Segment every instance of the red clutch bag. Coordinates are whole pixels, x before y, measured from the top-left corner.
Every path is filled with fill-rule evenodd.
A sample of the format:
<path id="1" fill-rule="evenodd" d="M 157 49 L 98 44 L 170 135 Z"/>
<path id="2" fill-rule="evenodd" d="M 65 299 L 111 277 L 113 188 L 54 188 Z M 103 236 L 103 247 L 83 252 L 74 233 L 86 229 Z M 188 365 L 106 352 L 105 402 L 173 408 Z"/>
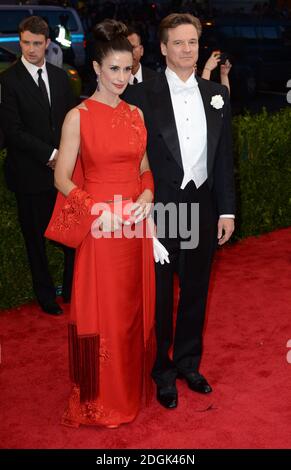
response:
<path id="1" fill-rule="evenodd" d="M 91 210 L 95 202 L 88 193 L 78 188 L 74 188 L 67 197 L 63 196 L 60 192 L 58 195 L 52 216 L 49 224 L 45 232 L 46 237 L 57 242 L 76 249 L 81 243 L 90 231 L 92 222 L 97 218 L 99 214 L 91 215 Z"/>

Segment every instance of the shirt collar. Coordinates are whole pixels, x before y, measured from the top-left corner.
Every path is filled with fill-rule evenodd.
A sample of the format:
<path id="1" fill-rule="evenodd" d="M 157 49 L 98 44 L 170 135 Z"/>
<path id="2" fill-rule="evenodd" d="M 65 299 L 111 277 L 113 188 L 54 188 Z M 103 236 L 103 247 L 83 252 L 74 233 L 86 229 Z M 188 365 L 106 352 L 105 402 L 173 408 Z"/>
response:
<path id="1" fill-rule="evenodd" d="M 142 82 L 142 68 L 141 64 L 139 64 L 139 68 L 135 75 L 131 75 L 131 83 L 133 83 L 133 79 L 137 77 L 138 83 Z"/>
<path id="2" fill-rule="evenodd" d="M 197 80 L 195 76 L 195 72 L 193 70 L 193 72 L 190 76 L 185 82 L 179 78 L 177 74 L 172 70 L 168 67 L 167 67 L 165 71 L 165 74 L 170 87 L 171 88 L 174 86 L 178 86 L 187 89 L 191 86 L 198 86 L 198 84 Z"/>
<path id="3" fill-rule="evenodd" d="M 46 63 L 45 59 L 44 62 L 42 66 L 40 67 L 33 64 L 32 64 L 25 59 L 23 55 L 22 54 L 21 60 L 23 64 L 26 68 L 30 74 L 32 76 L 36 76 L 39 69 L 43 69 L 43 73 L 46 73 Z"/>

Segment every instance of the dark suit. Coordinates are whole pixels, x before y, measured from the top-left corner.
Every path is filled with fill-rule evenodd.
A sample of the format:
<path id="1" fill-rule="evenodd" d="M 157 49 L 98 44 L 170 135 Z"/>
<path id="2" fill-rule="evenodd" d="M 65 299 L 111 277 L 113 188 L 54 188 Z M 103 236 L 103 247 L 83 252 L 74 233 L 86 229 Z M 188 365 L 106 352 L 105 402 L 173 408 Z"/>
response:
<path id="1" fill-rule="evenodd" d="M 141 65 L 142 71 L 142 76 L 143 82 L 150 80 L 156 77 L 157 76 L 157 72 L 143 65 Z"/>
<path id="2" fill-rule="evenodd" d="M 74 105 L 74 101 L 65 71 L 46 63 L 51 99 L 51 106 L 50 110 L 45 104 L 39 88 L 20 59 L 0 76 L 1 92 L 0 123 L 5 135 L 7 147 L 7 158 L 5 164 L 5 174 L 8 188 L 15 193 L 18 206 L 19 219 L 26 245 L 36 297 L 41 304 L 45 304 L 55 298 L 55 289 L 49 272 L 45 248 L 45 240 L 43 235 L 52 213 L 56 196 L 56 191 L 54 187 L 54 173 L 47 163 L 54 149 L 59 147 L 62 125 L 66 114 Z M 69 295 L 72 274 L 73 252 L 65 249 L 65 264 L 64 283 L 65 295 Z"/>
<path id="3" fill-rule="evenodd" d="M 180 244 L 182 240 L 179 235 L 174 239 L 168 237 L 166 228 L 166 237 L 160 240 L 170 253 L 170 264 L 156 264 L 157 297 L 156 302 L 157 357 L 153 372 L 153 376 L 158 386 L 163 387 L 174 385 L 178 370 L 184 374 L 198 370 L 202 351 L 202 337 L 209 280 L 212 259 L 216 244 L 218 214 L 234 214 L 234 187 L 231 136 L 231 124 L 229 99 L 226 87 L 196 77 L 204 106 L 207 124 L 207 166 L 208 180 L 197 189 L 193 181 L 189 182 L 184 190 L 180 189 L 184 174 L 179 142 L 169 88 L 165 75 L 163 73 L 154 79 L 126 89 L 125 99 L 143 110 L 148 135 L 148 144 L 147 149 L 150 166 L 153 173 L 155 185 L 155 203 L 187 203 L 187 211 L 192 203 L 199 203 L 199 246 L 194 249 L 181 249 Z M 179 274 L 180 294 L 175 333 L 173 333 L 173 277 L 175 272 Z M 215 109 L 210 103 L 213 95 L 222 95 L 224 102 L 223 109 Z M 173 344 L 173 360 L 169 356 L 169 350 Z"/>

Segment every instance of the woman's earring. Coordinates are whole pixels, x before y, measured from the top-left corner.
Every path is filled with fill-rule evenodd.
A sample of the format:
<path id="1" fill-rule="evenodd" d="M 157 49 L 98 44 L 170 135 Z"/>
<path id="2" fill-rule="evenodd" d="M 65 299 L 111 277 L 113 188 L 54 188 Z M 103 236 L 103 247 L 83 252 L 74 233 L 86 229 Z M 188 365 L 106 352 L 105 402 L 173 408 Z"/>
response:
<path id="1" fill-rule="evenodd" d="M 99 82 L 99 76 L 100 75 L 96 74 L 96 86 L 97 84 L 96 89 L 98 91 L 100 91 Z"/>

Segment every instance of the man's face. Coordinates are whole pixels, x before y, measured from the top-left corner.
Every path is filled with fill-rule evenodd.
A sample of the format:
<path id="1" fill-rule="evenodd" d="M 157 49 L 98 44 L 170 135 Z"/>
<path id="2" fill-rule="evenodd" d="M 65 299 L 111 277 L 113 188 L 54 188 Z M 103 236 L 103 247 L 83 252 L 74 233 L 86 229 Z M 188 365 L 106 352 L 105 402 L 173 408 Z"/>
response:
<path id="1" fill-rule="evenodd" d="M 199 51 L 198 34 L 196 28 L 190 24 L 184 24 L 168 30 L 168 40 L 167 44 L 161 42 L 161 49 L 162 53 L 166 58 L 166 62 L 170 69 L 174 71 L 178 75 L 187 72 L 192 73 L 195 65 L 198 59 L 198 49 Z"/>
<path id="2" fill-rule="evenodd" d="M 20 36 L 20 45 L 22 52 L 22 54 L 27 61 L 39 67 L 43 66 L 45 54 L 46 49 L 50 43 L 50 39 L 46 39 L 43 34 L 35 34 L 28 31 L 23 31 Z"/>
<path id="3" fill-rule="evenodd" d="M 143 56 L 144 51 L 143 47 L 140 42 L 140 39 L 138 35 L 134 33 L 134 34 L 129 35 L 128 38 L 129 41 L 133 47 L 133 74 L 134 74 L 138 71 L 141 57 Z"/>

